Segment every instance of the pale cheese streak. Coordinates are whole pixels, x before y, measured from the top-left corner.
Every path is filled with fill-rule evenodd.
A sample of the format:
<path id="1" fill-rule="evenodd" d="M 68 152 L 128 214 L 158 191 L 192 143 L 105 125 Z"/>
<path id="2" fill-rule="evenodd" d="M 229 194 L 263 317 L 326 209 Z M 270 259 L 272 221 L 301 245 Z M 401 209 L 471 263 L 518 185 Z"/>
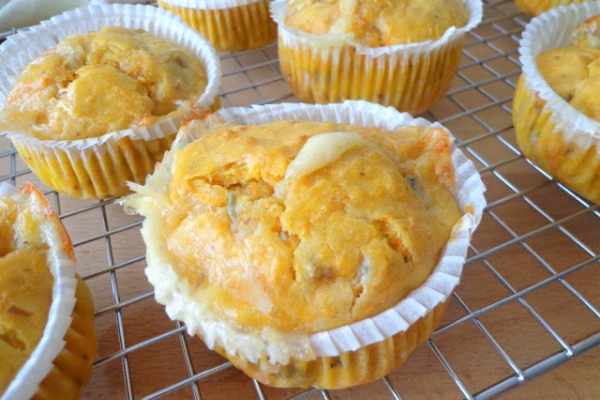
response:
<path id="1" fill-rule="evenodd" d="M 283 191 L 285 186 L 290 179 L 296 179 L 309 174 L 337 160 L 343 153 L 354 148 L 361 147 L 372 146 L 372 144 L 354 132 L 333 132 L 316 135 L 310 138 L 302 148 L 296 157 L 288 166 L 285 173 L 284 179 L 277 184 L 275 188 L 275 193 L 276 197 L 284 198 Z"/>
<path id="2" fill-rule="evenodd" d="M 329 33 L 334 34 L 343 34 L 348 32 L 353 23 L 356 16 L 356 11 L 358 4 L 358 0 L 339 0 L 340 12 L 340 17 L 331 25 Z"/>

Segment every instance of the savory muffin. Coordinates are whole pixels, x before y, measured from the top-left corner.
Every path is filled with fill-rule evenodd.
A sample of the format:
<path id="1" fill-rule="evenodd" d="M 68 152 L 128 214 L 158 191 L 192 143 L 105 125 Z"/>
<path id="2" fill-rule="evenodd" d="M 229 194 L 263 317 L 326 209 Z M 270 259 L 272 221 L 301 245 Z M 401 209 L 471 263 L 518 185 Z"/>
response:
<path id="1" fill-rule="evenodd" d="M 269 13 L 269 6 L 270 0 L 222 0 L 218 1 L 204 0 L 158 0 L 159 6 L 179 15 L 192 27 L 197 30 L 209 40 L 218 51 L 239 51 L 257 48 L 274 42 L 277 36 L 277 28 Z"/>
<path id="2" fill-rule="evenodd" d="M 322 1 L 310 0 L 276 0 L 271 5 L 272 14 L 278 25 L 279 41 L 279 57 L 283 76 L 299 99 L 304 102 L 319 103 L 338 102 L 348 99 L 363 99 L 415 114 L 424 111 L 445 95 L 457 70 L 465 34 L 480 22 L 482 15 L 481 0 L 423 0 L 363 1 L 333 0 Z"/>
<path id="3" fill-rule="evenodd" d="M 576 4 L 559 9 L 551 16 L 545 15 L 532 20 L 521 43 L 523 70 L 516 89 L 513 107 L 513 118 L 519 147 L 524 154 L 556 179 L 592 201 L 600 201 L 600 179 L 597 174 L 600 169 L 600 158 L 597 153 L 598 141 L 596 134 L 600 125 L 599 89 L 600 57 L 598 23 L 600 19 L 595 13 L 600 13 L 600 7 L 597 3 Z M 549 27 L 565 24 L 564 30 L 555 33 Z"/>
<path id="4" fill-rule="evenodd" d="M 67 233 L 45 198 L 32 184 L 26 184 L 18 191 L 3 183 L 0 187 L 0 293 L 0 360 L 0 395 L 6 394 L 8 399 L 16 393 L 43 398 L 75 399 L 81 394 L 90 377 L 97 344 L 94 323 L 94 311 L 91 295 L 86 285 L 75 273 L 75 264 L 73 248 Z"/>
<path id="5" fill-rule="evenodd" d="M 166 39 L 161 39 L 141 29 L 130 29 L 118 26 L 109 26 L 93 32 L 68 36 L 55 47 L 31 61 L 20 75 L 16 84 L 8 95 L 1 116 L 2 129 L 25 132 L 43 140 L 73 140 L 99 137 L 107 133 L 135 127 L 155 125 L 161 120 L 182 114 L 195 104 L 207 85 L 206 72 L 198 59 Z"/>
<path id="6" fill-rule="evenodd" d="M 409 298 L 434 275 L 445 248 L 457 228 L 471 232 L 476 218 L 467 211 L 475 201 L 456 198 L 452 143 L 446 129 L 402 124 L 391 129 L 336 120 L 336 106 L 311 108 L 305 119 L 297 119 L 306 105 L 261 108 L 266 118 L 244 118 L 244 110 L 223 111 L 222 115 L 236 124 L 200 111 L 185 122 L 171 150 L 144 186 L 131 185 L 137 193 L 123 199 L 126 207 L 146 216 L 142 232 L 147 246 L 148 274 L 158 301 L 166 305 L 169 316 L 185 321 L 190 333 L 196 334 L 252 377 L 272 386 L 340 388 L 376 380 L 401 364 L 416 345 L 426 339 L 437 325 L 453 287 L 423 308 L 413 310 L 411 328 L 387 325 L 385 338 L 374 321 L 388 318 L 386 312 L 413 304 Z M 349 120 L 362 114 L 366 119 L 386 110 L 367 103 L 342 105 Z M 408 335 L 418 335 L 414 343 L 393 349 L 394 343 L 405 341 Z M 338 335 L 339 348 L 322 338 Z M 474 198 L 483 199 L 480 185 L 472 191 Z M 348 333 L 355 332 L 360 338 L 343 339 Z M 339 357 L 353 360 L 342 364 Z M 408 118 L 395 113 L 392 118 Z M 340 368 L 324 368 L 332 363 Z"/>
<path id="7" fill-rule="evenodd" d="M 9 78 L 4 84 L 1 101 L 3 109 L 0 115 L 0 130 L 9 134 L 20 154 L 40 179 L 57 191 L 84 198 L 104 198 L 127 193 L 126 180 L 142 182 L 170 146 L 183 115 L 190 107 L 200 103 L 215 110 L 220 105 L 216 97 L 220 76 L 219 61 L 213 48 L 178 17 L 152 6 L 127 6 L 116 4 L 97 9 L 93 6 L 63 15 L 66 21 L 56 19 L 25 33 L 11 36 L 2 46 L 1 58 L 5 73 L 16 80 L 12 86 Z M 26 57 L 12 58 L 23 48 L 30 48 Z M 61 27 L 73 23 L 73 35 Z M 92 14 L 103 17 L 93 19 Z M 132 16 L 123 19 L 124 13 Z"/>

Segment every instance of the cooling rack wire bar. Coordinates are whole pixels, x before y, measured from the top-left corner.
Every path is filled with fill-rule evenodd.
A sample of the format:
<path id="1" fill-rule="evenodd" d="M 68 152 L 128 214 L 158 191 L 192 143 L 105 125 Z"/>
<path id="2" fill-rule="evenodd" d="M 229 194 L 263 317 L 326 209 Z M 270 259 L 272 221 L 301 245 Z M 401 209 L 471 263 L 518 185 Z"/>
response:
<path id="1" fill-rule="evenodd" d="M 30 180 L 41 187 L 56 208 L 75 245 L 81 274 L 93 292 L 100 345 L 92 379 L 83 397 L 87 399 L 372 399 L 491 399 L 501 397 L 515 399 L 600 399 L 600 329 L 599 208 L 556 182 L 522 156 L 516 147 L 511 112 L 513 89 L 520 73 L 517 49 L 520 35 L 529 18 L 519 13 L 510 0 L 485 0 L 484 22 L 468 36 L 458 74 L 447 96 L 422 116 L 442 123 L 454 133 L 457 143 L 476 164 L 488 188 L 488 206 L 472 243 L 464 274 L 440 328 L 409 359 L 403 367 L 379 381 L 352 389 L 331 391 L 270 388 L 248 378 L 215 353 L 207 350 L 199 339 L 187 336 L 184 326 L 167 318 L 162 307 L 155 303 L 152 290 L 144 275 L 145 249 L 139 233 L 141 218 L 127 215 L 115 201 L 83 201 L 48 190 L 27 168 L 7 139 L 0 138 L 0 180 L 18 185 Z M 224 76 L 221 93 L 224 107 L 296 101 L 280 74 L 275 44 L 255 51 L 221 54 Z"/>

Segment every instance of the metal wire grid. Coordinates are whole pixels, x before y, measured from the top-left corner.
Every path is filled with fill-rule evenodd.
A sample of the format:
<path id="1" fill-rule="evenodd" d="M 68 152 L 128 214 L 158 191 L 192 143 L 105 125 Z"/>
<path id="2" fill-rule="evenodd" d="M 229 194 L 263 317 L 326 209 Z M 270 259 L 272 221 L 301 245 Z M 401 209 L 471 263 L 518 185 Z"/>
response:
<path id="1" fill-rule="evenodd" d="M 587 279 L 598 272 L 599 243 L 579 228 L 579 220 L 588 228 L 598 224 L 599 209 L 555 181 L 522 157 L 515 146 L 510 115 L 512 93 L 519 70 L 517 44 L 521 32 L 528 19 L 516 11 L 510 0 L 487 0 L 484 21 L 472 34 L 465 47 L 463 60 L 455 83 L 446 98 L 422 116 L 441 122 L 455 133 L 458 145 L 476 162 L 488 187 L 493 188 L 482 224 L 474 238 L 461 287 L 456 292 L 444 323 L 418 351 L 434 356 L 435 363 L 415 366 L 419 374 L 441 369 L 450 381 L 456 390 L 438 398 L 490 399 L 498 397 L 578 356 L 600 344 L 600 298 L 587 288 L 580 289 L 578 274 L 585 270 Z M 203 348 L 199 341 L 190 339 L 181 323 L 168 321 L 160 307 L 150 311 L 152 321 L 142 329 L 128 326 L 128 321 L 154 304 L 152 288 L 141 283 L 144 254 L 138 231 L 141 223 L 139 218 L 124 215 L 114 200 L 95 202 L 82 201 L 47 190 L 46 194 L 54 204 L 73 239 L 84 279 L 92 289 L 97 307 L 96 317 L 100 335 L 110 337 L 108 349 L 100 349 L 86 398 L 122 398 L 129 399 L 188 398 L 198 399 L 231 398 L 226 390 L 228 384 L 242 385 L 247 390 L 242 398 L 285 399 L 321 398 L 326 399 L 367 398 L 363 392 L 319 390 L 274 390 L 253 380 L 240 384 L 242 379 L 227 362 Z M 296 101 L 279 74 L 276 46 L 268 46 L 261 50 L 221 55 L 224 69 L 222 96 L 224 107 Z M 536 339 L 547 335 L 545 350 L 523 358 L 491 316 L 507 308 L 512 313 L 525 313 L 538 329 Z M 536 295 L 559 284 L 571 298 L 569 305 L 585 313 L 590 329 L 574 338 L 553 315 L 549 314 Z M 159 374 L 145 374 L 136 356 L 162 344 L 175 341 L 178 363 L 170 361 L 169 368 L 182 368 L 182 378 L 174 382 L 161 382 Z M 45 188 L 27 168 L 6 139 L 0 139 L 0 180 L 20 184 L 27 179 Z M 395 399 L 416 398 L 408 387 L 409 375 L 401 373 L 407 366 L 371 385 Z M 547 235 L 569 243 L 575 262 L 568 265 L 547 259 L 536 240 Z M 505 366 L 499 373 L 477 381 L 463 371 L 462 363 L 477 364 L 491 358 L 500 359 Z M 512 260 L 524 258 L 546 272 L 522 283 L 510 269 Z M 498 289 L 480 298 L 474 296 L 478 282 L 469 281 L 470 277 L 494 281 Z M 531 224 L 515 224 L 514 210 L 525 207 L 532 213 Z M 474 336 L 481 337 L 480 342 L 467 344 L 464 359 L 456 358 L 457 340 L 467 341 Z M 523 185 L 515 171 L 526 169 L 533 178 Z M 157 379 L 158 383 L 149 389 L 139 384 L 140 379 Z M 516 336 L 522 330 L 536 330 L 529 324 L 514 328 Z M 561 211 L 548 207 L 560 200 Z M 150 359 L 163 357 L 160 351 L 154 351 Z M 486 349 L 477 355 L 472 349 L 481 346 Z M 207 382 L 221 382 L 211 391 Z M 488 141 L 495 141 L 491 152 Z"/>

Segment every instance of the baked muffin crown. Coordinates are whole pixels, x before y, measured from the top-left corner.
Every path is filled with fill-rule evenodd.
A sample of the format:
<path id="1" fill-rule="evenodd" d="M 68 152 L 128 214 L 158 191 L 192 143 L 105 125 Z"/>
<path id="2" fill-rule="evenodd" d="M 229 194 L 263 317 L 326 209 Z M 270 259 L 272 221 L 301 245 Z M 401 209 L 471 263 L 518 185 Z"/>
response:
<path id="1" fill-rule="evenodd" d="M 8 95 L 2 115 L 2 129 L 28 132 L 42 140 L 74 140 L 98 137 L 108 133 L 138 126 L 148 126 L 156 124 L 159 120 L 183 113 L 198 101 L 207 84 L 207 74 L 199 60 L 169 40 L 159 38 L 141 29 L 129 29 L 118 26 L 109 26 L 94 32 L 69 36 L 30 63 L 20 75 L 17 83 Z"/>
<path id="2" fill-rule="evenodd" d="M 535 61 L 540 74 L 554 92 L 576 109 L 588 117 L 596 121 L 600 121 L 600 108 L 598 98 L 600 91 L 600 31 L 598 27 L 600 16 L 594 16 L 575 26 L 570 36 L 570 44 L 550 49 L 542 52 L 536 56 Z"/>
<path id="3" fill-rule="evenodd" d="M 330 34 L 352 34 L 354 41 L 368 47 L 378 47 L 438 40 L 452 26 L 457 28 L 465 26 L 469 20 L 464 3 L 460 0 L 395 0 L 391 1 L 375 0 L 364 1 L 358 0 L 291 0 L 285 20 L 287 26 L 317 35 Z"/>

